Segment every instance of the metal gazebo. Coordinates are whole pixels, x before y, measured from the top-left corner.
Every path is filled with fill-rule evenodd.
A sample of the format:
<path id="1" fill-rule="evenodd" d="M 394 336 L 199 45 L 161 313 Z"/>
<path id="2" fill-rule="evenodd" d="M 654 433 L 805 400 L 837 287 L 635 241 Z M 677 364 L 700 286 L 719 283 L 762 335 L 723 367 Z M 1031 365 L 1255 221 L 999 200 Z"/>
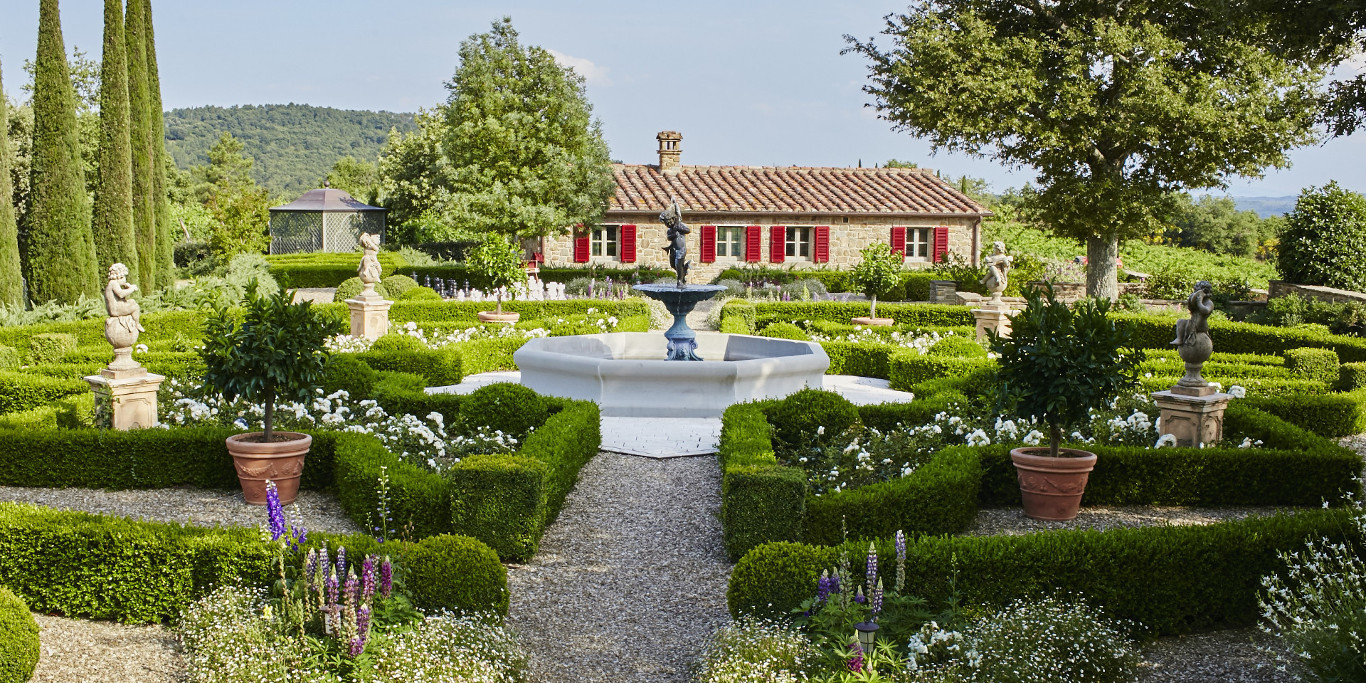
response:
<path id="1" fill-rule="evenodd" d="M 336 252 L 349 253 L 357 248 L 360 233 L 378 234 L 383 242 L 385 226 L 386 209 L 365 204 L 355 199 L 345 191 L 325 187 L 308 191 L 292 203 L 270 209 L 271 254 L 322 252 Z"/>

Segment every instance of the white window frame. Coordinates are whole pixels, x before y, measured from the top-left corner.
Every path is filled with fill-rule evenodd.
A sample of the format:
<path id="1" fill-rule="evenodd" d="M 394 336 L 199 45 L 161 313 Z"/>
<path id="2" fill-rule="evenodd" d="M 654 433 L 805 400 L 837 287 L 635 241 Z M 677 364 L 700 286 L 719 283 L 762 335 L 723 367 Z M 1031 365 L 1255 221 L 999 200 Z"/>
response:
<path id="1" fill-rule="evenodd" d="M 746 226 L 716 226 L 716 259 L 743 260 L 745 256 Z M 725 239 L 731 236 L 735 239 Z"/>
<path id="2" fill-rule="evenodd" d="M 601 225 L 594 229 L 590 235 L 590 258 L 615 261 L 620 259 L 620 225 Z"/>
<path id="3" fill-rule="evenodd" d="M 906 227 L 906 240 L 905 255 L 907 261 L 927 262 L 932 259 L 932 252 L 933 228 Z"/>
<path id="4" fill-rule="evenodd" d="M 785 259 L 812 260 L 812 243 L 813 229 L 808 226 L 785 226 Z"/>

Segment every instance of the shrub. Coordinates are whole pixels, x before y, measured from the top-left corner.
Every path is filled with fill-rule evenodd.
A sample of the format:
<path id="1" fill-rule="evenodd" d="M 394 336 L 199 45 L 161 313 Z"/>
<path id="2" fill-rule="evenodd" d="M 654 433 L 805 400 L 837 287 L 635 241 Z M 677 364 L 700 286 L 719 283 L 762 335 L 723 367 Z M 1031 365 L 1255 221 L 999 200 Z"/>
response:
<path id="1" fill-rule="evenodd" d="M 1340 365 L 1337 353 L 1330 349 L 1306 348 L 1287 349 L 1284 354 L 1286 361 L 1286 366 L 1292 376 L 1297 378 L 1322 382 L 1330 386 L 1335 385 L 1339 379 L 1340 371 Z"/>
<path id="2" fill-rule="evenodd" d="M 795 324 L 783 322 L 771 323 L 763 329 L 760 334 L 766 337 L 797 340 L 806 341 L 810 341 L 810 336 Z"/>
<path id="3" fill-rule="evenodd" d="M 722 626 L 709 637 L 704 647 L 696 678 L 697 683 L 795 683 L 806 680 L 805 673 L 818 668 L 823 654 L 804 634 L 779 622 L 745 618 Z"/>
<path id="4" fill-rule="evenodd" d="M 0 414 L 32 410 L 49 404 L 61 398 L 89 392 L 91 387 L 85 382 L 78 379 L 55 378 L 17 372 L 0 370 Z"/>
<path id="5" fill-rule="evenodd" d="M 368 365 L 352 354 L 339 354 L 331 357 L 326 367 L 321 385 L 325 393 L 329 395 L 339 390 L 344 390 L 354 398 L 362 399 L 370 397 L 379 374 Z"/>
<path id="6" fill-rule="evenodd" d="M 775 444 L 778 448 L 794 449 L 801 445 L 813 442 L 829 442 L 858 421 L 858 412 L 854 405 L 837 393 L 807 388 L 794 393 L 776 404 L 768 414 L 768 420 L 772 426 Z"/>
<path id="7" fill-rule="evenodd" d="M 24 683 L 30 679 L 36 667 L 40 653 L 39 629 L 25 602 L 6 587 L 0 585 L 0 683 Z"/>
<path id="8" fill-rule="evenodd" d="M 443 300 L 440 294 L 428 287 L 414 287 L 409 289 L 395 299 L 401 301 L 424 301 L 439 302 Z"/>
<path id="9" fill-rule="evenodd" d="M 405 275 L 398 274 L 394 274 L 383 278 L 379 284 L 383 285 L 388 295 L 397 298 L 412 289 L 418 287 L 418 283 L 412 278 Z"/>
<path id="10" fill-rule="evenodd" d="M 404 585 L 416 607 L 427 609 L 448 609 L 465 612 L 473 612 L 491 610 L 501 615 L 506 615 L 509 603 L 505 569 L 499 563 L 498 556 L 486 545 L 466 536 L 440 535 L 427 538 L 412 547 L 403 555 Z"/>
<path id="11" fill-rule="evenodd" d="M 513 287 L 526 281 L 520 249 L 503 236 L 486 234 L 479 245 L 466 254 L 466 265 L 472 270 L 488 282 L 489 288 L 497 292 L 496 312 L 502 314 L 503 290 L 512 291 Z"/>
<path id="12" fill-rule="evenodd" d="M 890 357 L 887 377 L 893 389 L 905 391 L 919 384 L 935 379 L 949 377 L 973 378 L 972 383 L 980 390 L 987 390 L 995 385 L 993 379 L 999 367 L 996 361 L 986 358 L 984 351 L 982 357 L 963 357 L 933 354 L 923 355 L 913 350 L 905 349 L 893 352 Z"/>
<path id="13" fill-rule="evenodd" d="M 1337 438 L 1366 432 L 1366 390 L 1359 390 L 1341 394 L 1314 395 L 1280 392 L 1265 396 L 1247 398 L 1241 402 L 1245 407 L 1258 409 L 1276 416 L 1292 424 L 1324 437 Z"/>
<path id="14" fill-rule="evenodd" d="M 481 388 L 468 395 L 462 403 L 461 413 L 466 426 L 483 425 L 493 430 L 499 430 L 521 442 L 529 431 L 544 424 L 549 413 L 544 399 L 530 388 L 515 383 L 495 383 Z"/>
<path id="15" fill-rule="evenodd" d="M 976 651 L 979 659 L 966 669 L 970 680 L 994 683 L 1017 683 L 1063 681 L 1094 683 L 1123 683 L 1137 679 L 1139 658 L 1138 649 L 1100 612 L 1080 601 L 1068 604 L 1051 597 L 1016 600 L 999 612 L 981 617 L 968 630 L 968 647 Z"/>
<path id="16" fill-rule="evenodd" d="M 1344 189 L 1334 181 L 1320 188 L 1311 187 L 1302 192 L 1294 209 L 1289 213 L 1277 247 L 1277 267 L 1285 278 L 1294 283 L 1325 286 L 1366 292 L 1366 269 L 1361 268 L 1360 257 L 1366 250 L 1366 196 Z"/>
<path id="17" fill-rule="evenodd" d="M 429 350 L 417 337 L 397 332 L 390 332 L 374 340 L 368 351 L 376 353 L 396 352 L 411 353 L 417 353 Z"/>
<path id="18" fill-rule="evenodd" d="M 75 335 L 63 333 L 44 333 L 36 334 L 29 338 L 29 344 L 28 363 L 34 365 L 56 363 L 67 353 L 73 351 L 77 348 L 77 340 Z"/>
<path id="19" fill-rule="evenodd" d="M 16 368 L 22 364 L 22 358 L 18 350 L 11 346 L 0 345 L 0 370 L 6 370 Z"/>
<path id="20" fill-rule="evenodd" d="M 337 285 L 333 300 L 334 302 L 339 303 L 354 298 L 360 294 L 364 287 L 364 284 L 359 277 L 350 277 Z M 382 297 L 389 299 L 391 298 L 389 291 L 385 286 L 383 280 L 375 285 L 375 292 Z"/>
<path id="21" fill-rule="evenodd" d="M 987 352 L 984 347 L 973 339 L 956 336 L 949 336 L 937 342 L 929 348 L 928 354 L 934 356 L 945 356 L 965 358 L 987 358 Z"/>
<path id="22" fill-rule="evenodd" d="M 1360 389 L 1366 389 L 1366 362 L 1359 362 L 1355 363 L 1345 363 L 1340 366 L 1340 376 L 1337 388 L 1342 391 L 1354 391 Z"/>

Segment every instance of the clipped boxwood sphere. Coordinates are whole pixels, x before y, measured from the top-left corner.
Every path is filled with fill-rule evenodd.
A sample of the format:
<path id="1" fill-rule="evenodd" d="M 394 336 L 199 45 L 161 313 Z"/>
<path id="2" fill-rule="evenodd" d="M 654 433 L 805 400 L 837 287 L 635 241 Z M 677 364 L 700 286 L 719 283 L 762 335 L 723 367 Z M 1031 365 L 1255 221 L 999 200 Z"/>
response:
<path id="1" fill-rule="evenodd" d="M 419 286 L 408 289 L 396 297 L 397 300 L 404 301 L 442 301 L 442 297 L 433 289 Z"/>
<path id="2" fill-rule="evenodd" d="M 796 340 L 806 341 L 810 341 L 809 335 L 796 325 L 789 322 L 776 322 L 770 324 L 763 329 L 760 334 L 765 337 Z"/>
<path id="3" fill-rule="evenodd" d="M 32 677 L 39 659 L 40 649 L 39 629 L 24 601 L 6 587 L 0 586 L 0 683 L 24 683 Z"/>
<path id="4" fill-rule="evenodd" d="M 361 399 L 369 397 L 378 378 L 378 372 L 351 354 L 338 354 L 331 357 L 325 371 L 322 387 L 327 395 L 339 390 L 346 390 L 353 399 Z"/>
<path id="5" fill-rule="evenodd" d="M 769 414 L 769 420 L 774 428 L 774 437 L 789 449 L 808 443 L 828 441 L 857 422 L 860 417 L 855 406 L 837 393 L 807 388 L 797 392 L 782 400 Z M 822 433 L 818 427 L 825 427 Z"/>
<path id="6" fill-rule="evenodd" d="M 973 340 L 966 337 L 954 336 L 949 336 L 935 343 L 928 351 L 928 355 L 939 356 L 948 356 L 964 358 L 987 358 L 987 351 L 982 345 Z"/>
<path id="7" fill-rule="evenodd" d="M 369 350 L 379 352 L 419 352 L 426 349 L 423 343 L 416 338 L 405 334 L 391 332 L 376 339 L 371 346 Z"/>
<path id="8" fill-rule="evenodd" d="M 414 288 L 418 287 L 418 283 L 409 276 L 399 274 L 395 274 L 387 277 L 383 277 L 380 283 L 392 297 L 400 297 L 406 292 Z"/>
<path id="9" fill-rule="evenodd" d="M 359 277 L 352 277 L 339 284 L 334 294 L 334 302 L 344 302 L 345 300 L 353 298 L 360 294 L 364 286 Z M 375 285 L 375 292 L 385 298 L 390 298 L 389 292 L 386 288 L 383 280 Z"/>
<path id="10" fill-rule="evenodd" d="M 416 607 L 429 610 L 482 611 L 490 604 L 499 615 L 506 615 L 509 602 L 505 570 L 495 552 L 485 544 L 470 537 L 444 534 L 426 538 L 410 548 L 402 558 L 404 586 Z"/>
<path id="11" fill-rule="evenodd" d="M 482 425 L 522 440 L 531 429 L 540 427 L 548 418 L 548 409 L 543 398 L 534 391 L 520 384 L 506 383 L 496 383 L 481 388 L 468 395 L 461 405 L 461 413 L 464 424 L 470 427 Z"/>

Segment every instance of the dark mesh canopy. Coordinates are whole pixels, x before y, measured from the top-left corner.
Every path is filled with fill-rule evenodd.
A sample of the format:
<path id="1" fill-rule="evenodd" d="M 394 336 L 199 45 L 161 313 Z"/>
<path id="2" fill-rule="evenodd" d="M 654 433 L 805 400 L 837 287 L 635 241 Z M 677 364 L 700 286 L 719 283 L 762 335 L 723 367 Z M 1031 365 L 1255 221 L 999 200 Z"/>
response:
<path id="1" fill-rule="evenodd" d="M 353 252 L 357 247 L 360 233 L 379 234 L 382 243 L 384 235 L 386 210 L 359 202 L 345 191 L 329 188 L 309 190 L 291 204 L 270 209 L 271 254 L 318 252 Z"/>

